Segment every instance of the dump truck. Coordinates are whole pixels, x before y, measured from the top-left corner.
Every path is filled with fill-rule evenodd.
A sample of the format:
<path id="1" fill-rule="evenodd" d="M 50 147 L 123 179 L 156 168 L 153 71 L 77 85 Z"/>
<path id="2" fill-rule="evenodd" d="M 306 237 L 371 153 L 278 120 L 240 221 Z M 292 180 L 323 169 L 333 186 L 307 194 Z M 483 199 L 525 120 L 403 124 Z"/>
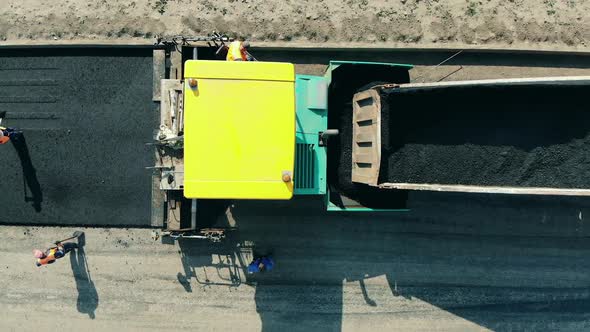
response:
<path id="1" fill-rule="evenodd" d="M 422 84 L 410 83 L 411 64 L 346 61 L 330 61 L 323 76 L 296 75 L 294 64 L 274 62 L 221 62 L 223 45 L 216 44 L 207 46 L 182 43 L 182 55 L 174 52 L 154 55 L 154 100 L 160 102 L 160 125 L 154 136 L 156 159 L 153 182 L 152 225 L 163 225 L 167 235 L 203 237 L 218 241 L 224 236 L 223 230 L 211 228 L 201 229 L 196 220 L 197 211 L 203 211 L 219 200 L 289 200 L 295 195 L 323 195 L 328 211 L 407 211 L 405 200 L 408 190 L 452 191 L 480 193 L 590 196 L 590 183 L 579 180 L 590 175 L 575 165 L 590 162 L 586 143 L 588 120 L 579 98 L 588 91 L 590 77 L 578 77 L 452 82 Z M 577 151 L 578 156 L 567 160 L 568 170 L 558 167 L 565 151 Z M 567 133 L 572 124 L 579 124 L 575 132 Z M 532 101 L 543 96 L 538 104 Z M 552 170 L 558 171 L 547 179 Z"/>

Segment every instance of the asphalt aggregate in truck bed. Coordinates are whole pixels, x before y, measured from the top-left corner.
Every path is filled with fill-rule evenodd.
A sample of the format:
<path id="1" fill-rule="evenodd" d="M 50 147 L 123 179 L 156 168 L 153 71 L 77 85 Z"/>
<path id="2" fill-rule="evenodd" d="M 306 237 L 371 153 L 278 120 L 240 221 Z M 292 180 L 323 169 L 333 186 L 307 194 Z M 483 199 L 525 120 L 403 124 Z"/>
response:
<path id="1" fill-rule="evenodd" d="M 386 102 L 382 110 L 382 162 L 379 182 L 448 184 L 495 186 L 571 188 L 590 188 L 590 114 L 586 103 L 590 90 L 589 85 L 575 86 L 513 86 L 433 88 L 424 88 L 404 90 L 392 89 L 380 92 Z"/>
<path id="2" fill-rule="evenodd" d="M 385 190 L 363 184 L 353 183 L 351 178 L 352 174 L 352 99 L 354 94 L 374 85 L 378 82 L 388 82 L 405 83 L 409 82 L 409 74 L 407 68 L 385 68 L 381 66 L 367 65 L 342 65 L 332 72 L 332 81 L 329 92 L 329 113 L 328 124 L 329 128 L 339 129 L 339 135 L 328 142 L 328 181 L 331 187 L 331 202 L 343 207 L 342 196 L 349 198 L 366 207 L 377 208 L 405 208 L 406 195 L 404 191 Z"/>

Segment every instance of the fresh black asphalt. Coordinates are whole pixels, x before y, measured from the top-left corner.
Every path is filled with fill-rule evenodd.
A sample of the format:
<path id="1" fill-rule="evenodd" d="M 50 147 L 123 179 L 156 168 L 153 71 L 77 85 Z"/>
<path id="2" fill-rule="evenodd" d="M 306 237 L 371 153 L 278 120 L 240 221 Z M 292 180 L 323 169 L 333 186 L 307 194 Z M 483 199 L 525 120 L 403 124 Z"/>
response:
<path id="1" fill-rule="evenodd" d="M 153 164 L 151 148 L 144 144 L 150 141 L 156 122 L 156 104 L 152 102 L 152 50 L 148 48 L 33 48 L 5 50 L 0 51 L 0 111 L 8 112 L 2 126 L 17 127 L 23 131 L 23 137 L 0 147 L 1 165 L 0 223 L 34 224 L 137 225 L 150 225 L 151 172 L 144 168 Z"/>

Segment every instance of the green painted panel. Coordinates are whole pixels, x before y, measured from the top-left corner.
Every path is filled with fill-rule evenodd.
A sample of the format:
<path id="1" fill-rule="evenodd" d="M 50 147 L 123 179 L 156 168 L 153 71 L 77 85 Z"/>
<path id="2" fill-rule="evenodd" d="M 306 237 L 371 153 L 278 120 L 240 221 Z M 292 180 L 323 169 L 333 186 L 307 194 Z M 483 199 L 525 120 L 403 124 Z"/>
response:
<path id="1" fill-rule="evenodd" d="M 294 177 L 295 187 L 294 194 L 299 195 L 326 194 L 326 185 L 327 155 L 325 147 L 319 147 L 319 133 L 327 129 L 327 92 L 328 86 L 325 77 L 306 75 L 297 75 L 295 84 L 296 90 L 296 142 L 295 173 Z"/>

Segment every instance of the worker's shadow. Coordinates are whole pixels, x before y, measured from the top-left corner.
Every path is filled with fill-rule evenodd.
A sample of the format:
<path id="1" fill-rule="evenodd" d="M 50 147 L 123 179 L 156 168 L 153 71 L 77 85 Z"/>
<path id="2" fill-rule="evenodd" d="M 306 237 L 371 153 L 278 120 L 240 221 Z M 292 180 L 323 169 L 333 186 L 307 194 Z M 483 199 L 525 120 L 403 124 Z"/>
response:
<path id="1" fill-rule="evenodd" d="M 42 207 L 43 197 L 41 187 L 36 174 L 36 171 L 32 163 L 24 133 L 19 133 L 12 136 L 11 141 L 18 155 L 22 167 L 25 198 L 25 202 L 32 202 L 32 205 L 36 212 L 40 212 Z M 27 196 L 27 187 L 28 187 L 32 196 Z"/>
<path id="2" fill-rule="evenodd" d="M 70 258 L 73 274 L 75 278 L 78 293 L 77 304 L 77 310 L 82 313 L 86 313 L 91 319 L 95 319 L 95 310 L 97 309 L 99 301 L 98 294 L 93 281 L 90 276 L 90 272 L 85 255 L 84 247 L 85 243 L 84 233 L 78 237 L 78 248 L 70 253 Z"/>

